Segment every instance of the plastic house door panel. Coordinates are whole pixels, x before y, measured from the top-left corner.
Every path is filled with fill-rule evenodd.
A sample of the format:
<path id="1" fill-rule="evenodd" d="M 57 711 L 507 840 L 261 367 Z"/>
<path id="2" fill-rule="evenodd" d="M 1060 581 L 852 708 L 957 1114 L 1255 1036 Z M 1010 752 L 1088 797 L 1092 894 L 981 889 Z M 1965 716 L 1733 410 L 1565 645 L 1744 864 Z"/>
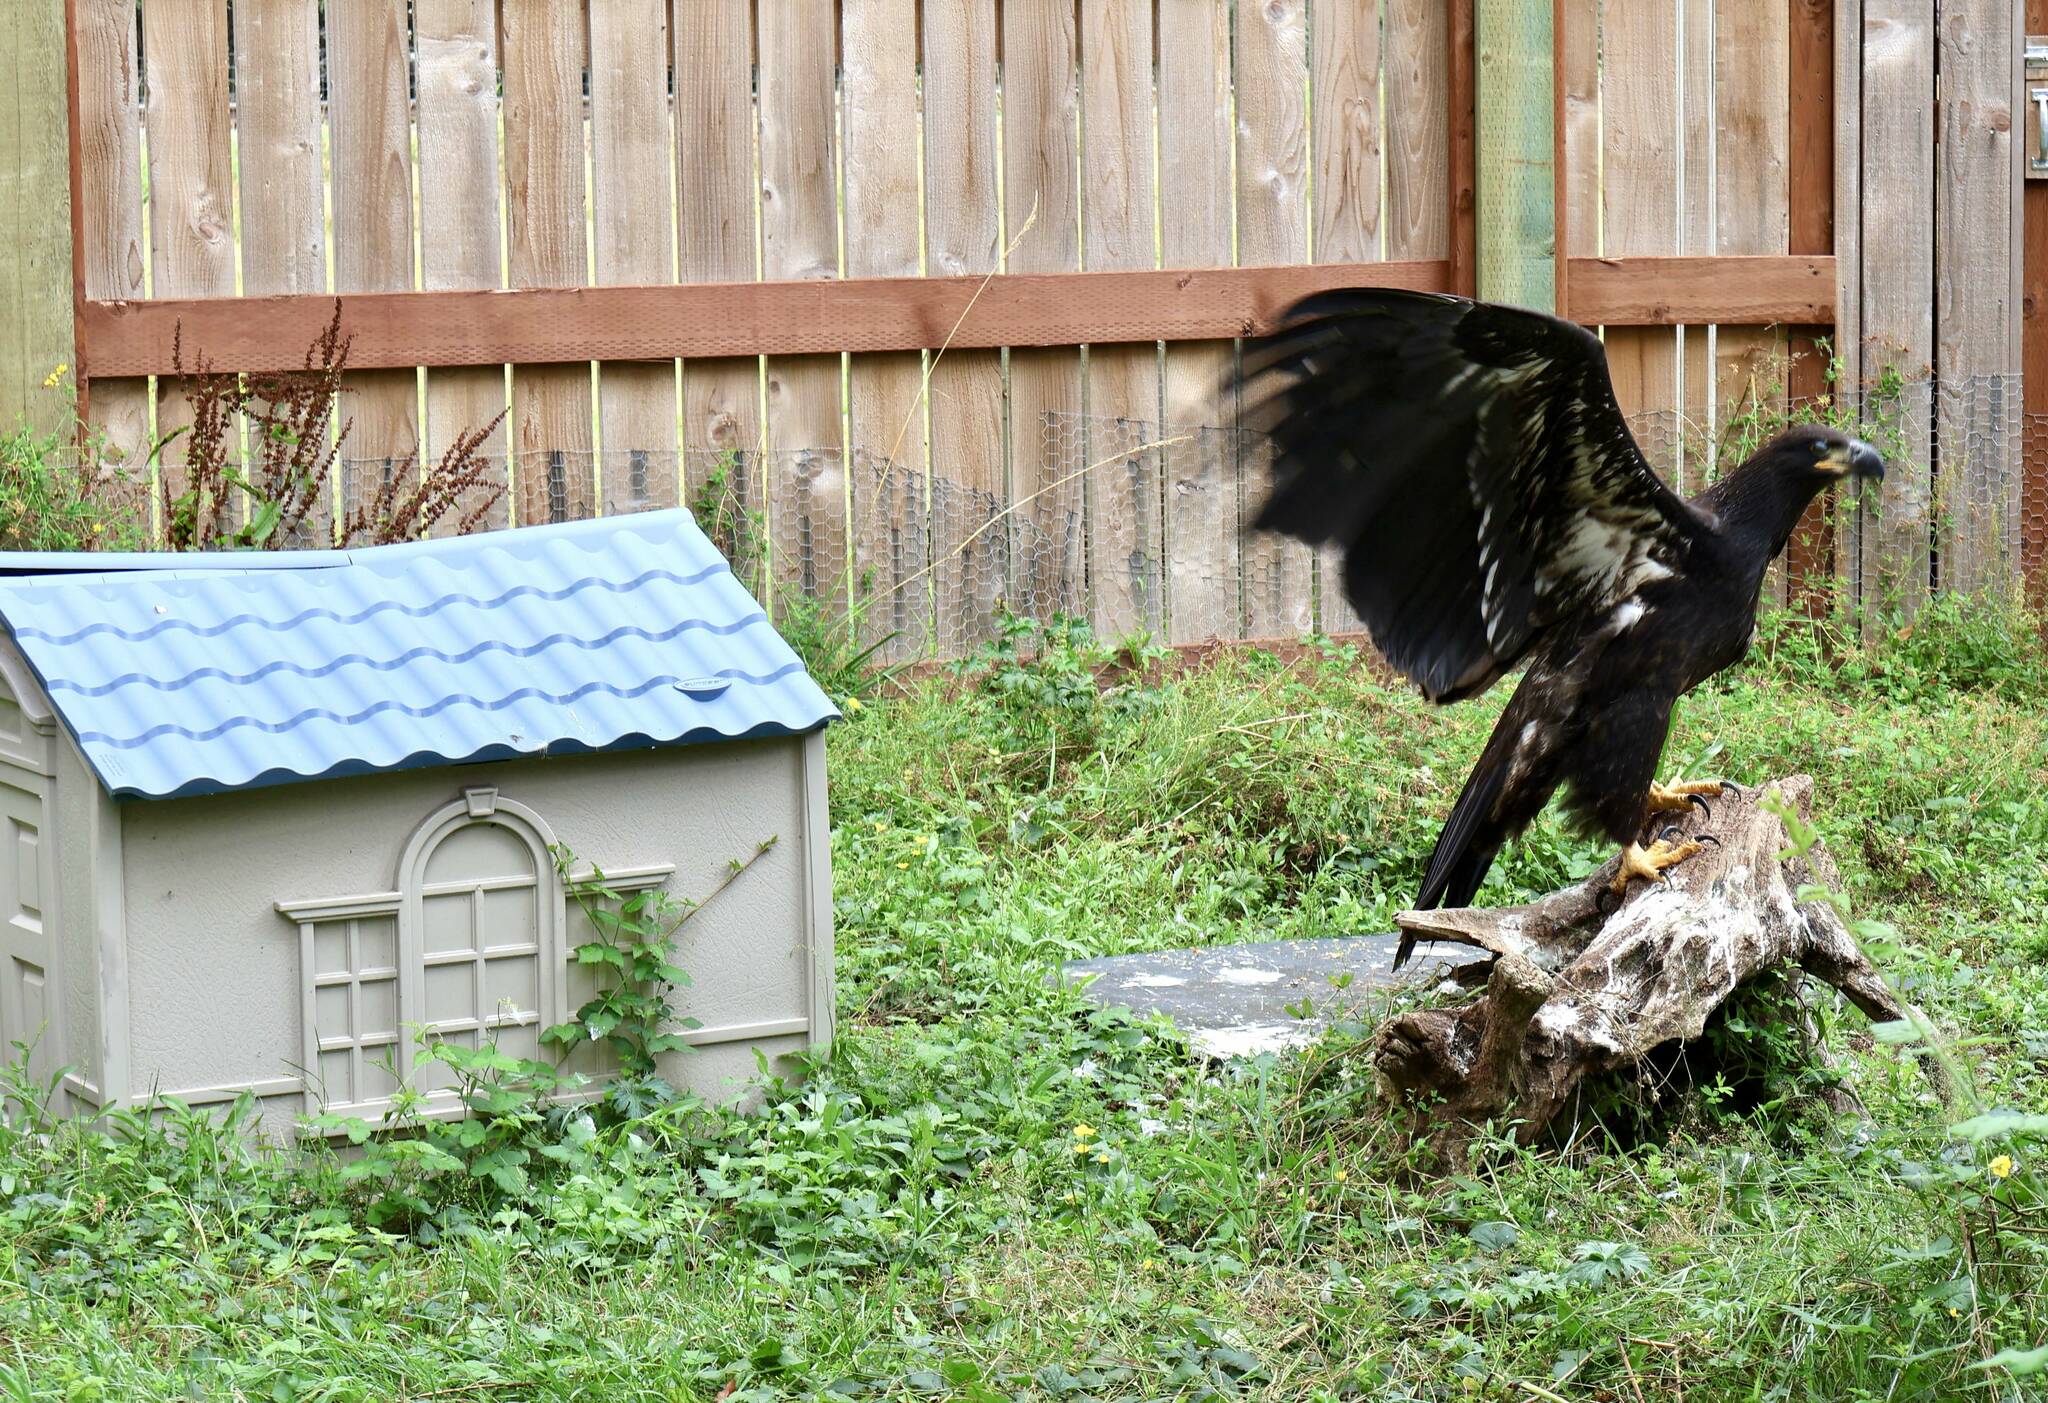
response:
<path id="1" fill-rule="evenodd" d="M 46 1081 L 63 1062 L 59 1001 L 55 984 L 58 962 L 45 904 L 52 887 L 42 794 L 0 780 L 0 1054 L 11 1060 L 20 1055 L 16 1043 L 30 1046 L 28 1068 L 33 1078 Z"/>

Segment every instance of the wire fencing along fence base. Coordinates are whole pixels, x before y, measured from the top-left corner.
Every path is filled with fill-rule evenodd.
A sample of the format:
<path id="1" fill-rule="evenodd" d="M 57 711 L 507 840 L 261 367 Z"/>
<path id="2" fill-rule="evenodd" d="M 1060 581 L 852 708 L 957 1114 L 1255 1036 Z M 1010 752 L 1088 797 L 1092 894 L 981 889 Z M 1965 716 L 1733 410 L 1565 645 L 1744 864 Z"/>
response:
<path id="1" fill-rule="evenodd" d="M 1238 428 L 1046 412 L 1032 436 L 1038 459 L 1008 464 L 1008 488 L 957 482 L 941 463 L 924 473 L 865 449 L 693 450 L 623 448 L 474 455 L 472 475 L 452 490 L 414 456 L 340 459 L 319 510 L 269 545 L 297 548 L 514 525 L 687 506 L 747 584 L 782 609 L 802 599 L 824 614 L 847 613 L 855 636 L 885 661 L 958 658 L 1000 635 L 1002 615 L 1086 618 L 1110 642 L 1140 631 L 1180 644 L 1351 631 L 1360 625 L 1343 598 L 1341 557 L 1247 529 L 1271 485 L 1271 442 Z M 1821 565 L 1846 605 L 1877 617 L 1907 611 L 1936 592 L 2011 593 L 2025 580 L 2041 602 L 2048 568 L 2048 415 L 2024 415 L 2017 376 L 1945 382 L 1887 380 L 1860 391 L 1700 423 L 1672 410 L 1630 420 L 1645 455 L 1686 494 L 1702 490 L 1786 421 L 1820 418 L 1860 433 L 1884 451 L 1890 467 L 1882 483 L 1858 484 L 1831 505 Z M 140 523 L 139 531 L 113 530 L 107 541 L 161 540 L 165 505 L 150 477 L 69 454 L 51 468 L 74 476 L 107 524 Z M 246 500 L 230 511 L 236 523 L 252 517 Z M 441 514 L 422 527 L 427 503 Z"/>

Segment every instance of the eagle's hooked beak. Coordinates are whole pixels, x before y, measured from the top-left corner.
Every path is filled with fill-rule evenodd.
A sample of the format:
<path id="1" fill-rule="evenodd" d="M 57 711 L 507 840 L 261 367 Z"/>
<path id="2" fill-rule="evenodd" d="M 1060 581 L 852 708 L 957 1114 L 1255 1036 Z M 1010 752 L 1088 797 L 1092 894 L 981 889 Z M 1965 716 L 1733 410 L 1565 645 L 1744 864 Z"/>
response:
<path id="1" fill-rule="evenodd" d="M 1822 466 L 1837 476 L 1852 476 L 1882 479 L 1886 465 L 1881 454 L 1867 443 L 1857 438 L 1841 449 L 1835 450 L 1822 459 Z"/>

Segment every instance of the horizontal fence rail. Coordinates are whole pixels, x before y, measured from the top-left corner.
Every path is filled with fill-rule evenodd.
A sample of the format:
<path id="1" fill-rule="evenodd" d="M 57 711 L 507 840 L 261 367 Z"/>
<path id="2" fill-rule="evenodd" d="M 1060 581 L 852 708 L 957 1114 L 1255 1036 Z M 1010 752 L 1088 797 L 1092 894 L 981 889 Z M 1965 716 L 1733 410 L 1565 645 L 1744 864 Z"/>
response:
<path id="1" fill-rule="evenodd" d="M 1269 267 L 932 278 L 890 278 L 495 291 L 447 291 L 85 302 L 79 319 L 79 373 L 113 377 L 171 374 L 176 342 L 200 349 L 219 370 L 291 371 L 339 308 L 355 368 L 565 362 L 1192 341 L 1263 335 L 1278 328 L 1295 300 L 1325 290 L 1374 287 L 1448 292 L 1451 265 L 1441 260 Z M 1724 323 L 1831 322 L 1834 314 L 1834 262 L 1817 256 L 1573 260 L 1571 316 L 1590 325 L 1669 325 L 1712 318 Z"/>

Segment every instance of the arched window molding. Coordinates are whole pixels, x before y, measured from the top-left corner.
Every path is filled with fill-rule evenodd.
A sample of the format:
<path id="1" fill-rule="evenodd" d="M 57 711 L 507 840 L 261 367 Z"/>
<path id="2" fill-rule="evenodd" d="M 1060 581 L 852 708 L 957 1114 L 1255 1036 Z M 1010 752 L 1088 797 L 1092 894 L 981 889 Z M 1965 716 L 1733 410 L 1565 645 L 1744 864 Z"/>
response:
<path id="1" fill-rule="evenodd" d="M 541 1058 L 540 1030 L 562 1020 L 566 952 L 563 945 L 564 897 L 554 860 L 555 835 L 539 813 L 488 788 L 476 788 L 427 818 L 409 840 L 399 862 L 399 1006 L 402 1025 L 475 1047 L 479 1039 L 494 1040 L 510 1055 Z M 415 1084 L 422 1091 L 439 1091 L 448 1079 L 434 1068 L 418 1068 Z"/>

